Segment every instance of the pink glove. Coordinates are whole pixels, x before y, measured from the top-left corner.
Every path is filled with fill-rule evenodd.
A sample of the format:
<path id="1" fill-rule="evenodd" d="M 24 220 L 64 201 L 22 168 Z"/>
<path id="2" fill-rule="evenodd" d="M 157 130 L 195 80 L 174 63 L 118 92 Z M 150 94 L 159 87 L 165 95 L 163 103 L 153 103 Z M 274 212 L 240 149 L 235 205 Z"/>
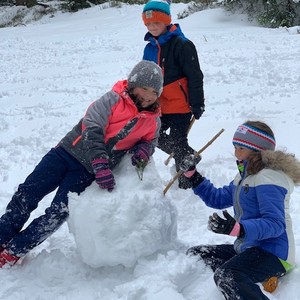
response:
<path id="1" fill-rule="evenodd" d="M 147 164 L 153 151 L 152 152 L 153 147 L 152 146 L 149 142 L 144 141 L 133 147 L 133 148 L 130 152 L 134 153 L 132 157 L 131 156 L 132 165 L 135 166 L 136 166 L 142 163 Z"/>
<path id="2" fill-rule="evenodd" d="M 96 183 L 103 189 L 107 189 L 108 191 L 112 191 L 115 185 L 115 180 L 113 175 L 109 167 L 109 163 L 108 159 L 104 158 L 100 158 L 93 160 L 92 165 L 95 176 Z"/>

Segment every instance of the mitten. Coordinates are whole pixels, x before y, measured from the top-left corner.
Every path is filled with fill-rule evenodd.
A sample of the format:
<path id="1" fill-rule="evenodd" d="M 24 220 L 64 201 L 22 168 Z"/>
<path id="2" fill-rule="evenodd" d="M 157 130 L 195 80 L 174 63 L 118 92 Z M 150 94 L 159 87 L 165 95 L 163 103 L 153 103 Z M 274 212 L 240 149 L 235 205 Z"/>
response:
<path id="1" fill-rule="evenodd" d="M 131 156 L 132 165 L 135 166 L 141 165 L 141 164 L 145 166 L 148 162 L 153 151 L 153 147 L 151 143 L 144 141 L 143 141 L 133 147 L 133 149 L 129 152 L 134 153 L 132 157 Z"/>
<path id="2" fill-rule="evenodd" d="M 193 107 L 191 108 L 192 112 L 192 113 L 194 116 L 196 120 L 197 120 L 201 117 L 205 110 L 205 107 L 204 106 L 198 107 L 199 106 L 195 107 L 197 106 Z"/>
<path id="3" fill-rule="evenodd" d="M 115 185 L 115 180 L 113 175 L 109 167 L 109 162 L 107 158 L 99 158 L 92 161 L 92 166 L 95 176 L 96 183 L 103 189 L 107 189 L 108 191 L 112 191 Z"/>
<path id="4" fill-rule="evenodd" d="M 208 225 L 208 229 L 216 233 L 220 234 L 224 234 L 232 236 L 239 236 L 240 234 L 241 229 L 242 225 L 237 222 L 236 221 L 227 211 L 228 210 L 224 210 L 223 213 L 225 219 L 220 218 L 217 213 L 213 213 L 213 215 L 209 217 Z"/>

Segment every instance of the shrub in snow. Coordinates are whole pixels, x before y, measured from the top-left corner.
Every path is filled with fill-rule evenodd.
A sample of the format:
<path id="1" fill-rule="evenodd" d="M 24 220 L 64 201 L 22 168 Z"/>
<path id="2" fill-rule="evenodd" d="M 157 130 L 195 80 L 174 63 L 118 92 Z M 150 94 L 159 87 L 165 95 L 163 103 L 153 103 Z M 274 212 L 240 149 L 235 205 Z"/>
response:
<path id="1" fill-rule="evenodd" d="M 70 215 L 68 224 L 71 231 L 74 235 L 79 253 L 85 263 L 92 267 L 113 266 L 121 264 L 127 267 L 132 267 L 138 259 L 152 254 L 159 250 L 168 248 L 177 238 L 177 212 L 175 207 L 163 194 L 163 185 L 152 160 L 144 170 L 143 181 L 139 179 L 134 167 L 131 165 L 130 156 L 126 156 L 118 167 L 113 171 L 116 182 L 116 188 L 111 192 L 101 190 L 95 182 L 79 196 L 74 193 L 70 193 L 69 202 Z"/>

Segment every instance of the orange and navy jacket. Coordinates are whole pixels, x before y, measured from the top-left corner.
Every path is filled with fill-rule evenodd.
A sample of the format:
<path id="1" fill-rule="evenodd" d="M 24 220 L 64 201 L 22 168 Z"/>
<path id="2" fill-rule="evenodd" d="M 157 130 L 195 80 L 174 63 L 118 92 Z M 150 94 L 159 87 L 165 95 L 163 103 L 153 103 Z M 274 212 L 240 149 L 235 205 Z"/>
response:
<path id="1" fill-rule="evenodd" d="M 164 85 L 163 92 L 159 99 L 162 114 L 187 113 L 197 109 L 204 108 L 203 75 L 202 71 L 201 71 L 196 48 L 193 43 L 184 36 L 178 24 L 172 24 L 167 27 L 167 32 L 159 37 L 155 38 L 148 32 L 144 39 L 149 43 L 145 46 L 143 58 L 145 60 L 153 61 L 161 66 L 164 76 Z"/>
<path id="2" fill-rule="evenodd" d="M 139 112 L 136 106 L 127 91 L 127 81 L 123 80 L 116 83 L 111 90 L 95 101 L 89 106 L 84 116 L 62 140 L 58 144 L 85 166 L 87 170 L 93 173 L 91 164 L 93 160 L 102 157 L 109 157 L 111 167 L 113 167 L 119 162 L 119 158 L 141 141 L 147 141 L 152 145 L 153 149 L 152 154 L 157 144 L 160 126 L 160 110 L 153 112 L 145 110 Z M 121 137 L 109 147 L 111 139 L 115 138 L 118 133 L 125 127 L 127 123 L 134 119 L 138 119 L 130 132 L 126 135 Z"/>

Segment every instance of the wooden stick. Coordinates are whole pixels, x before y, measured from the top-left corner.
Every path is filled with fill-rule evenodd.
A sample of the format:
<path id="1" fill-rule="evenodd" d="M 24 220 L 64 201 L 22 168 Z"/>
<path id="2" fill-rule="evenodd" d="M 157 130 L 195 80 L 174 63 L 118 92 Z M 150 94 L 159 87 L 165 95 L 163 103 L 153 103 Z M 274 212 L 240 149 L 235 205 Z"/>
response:
<path id="1" fill-rule="evenodd" d="M 164 164 L 167 166 L 173 157 L 174 157 L 175 153 L 173 151 L 165 161 Z M 195 121 L 196 120 L 194 116 L 191 118 L 191 119 L 187 132 L 188 135 Z"/>
<path id="2" fill-rule="evenodd" d="M 195 157 L 199 156 L 202 152 L 212 144 L 225 130 L 223 129 L 221 129 L 208 143 L 197 152 L 195 153 Z M 181 170 L 179 170 L 176 174 L 171 180 L 165 188 L 163 192 L 165 196 L 166 193 L 172 185 L 184 172 Z"/>

